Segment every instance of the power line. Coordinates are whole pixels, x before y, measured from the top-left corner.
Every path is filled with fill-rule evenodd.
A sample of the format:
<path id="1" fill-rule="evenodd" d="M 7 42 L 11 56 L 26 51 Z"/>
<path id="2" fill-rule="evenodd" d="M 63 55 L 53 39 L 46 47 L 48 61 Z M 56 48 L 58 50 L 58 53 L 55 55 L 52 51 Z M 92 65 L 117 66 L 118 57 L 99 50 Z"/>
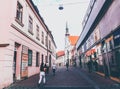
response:
<path id="1" fill-rule="evenodd" d="M 82 4 L 88 3 L 89 0 L 88 1 L 78 2 L 65 3 L 64 2 L 54 3 L 46 4 L 42 5 L 42 4 L 39 6 L 48 6 L 61 5 L 65 5 L 63 6 L 67 5 L 71 5 Z"/>

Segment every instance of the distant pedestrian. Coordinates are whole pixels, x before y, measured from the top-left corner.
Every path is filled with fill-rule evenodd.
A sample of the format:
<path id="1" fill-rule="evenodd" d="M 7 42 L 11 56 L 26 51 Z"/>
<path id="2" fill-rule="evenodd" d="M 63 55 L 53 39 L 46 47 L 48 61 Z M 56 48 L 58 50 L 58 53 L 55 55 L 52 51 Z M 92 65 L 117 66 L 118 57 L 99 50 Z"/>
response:
<path id="1" fill-rule="evenodd" d="M 56 66 L 54 62 L 52 66 L 53 75 L 55 76 L 56 70 Z"/>
<path id="2" fill-rule="evenodd" d="M 89 60 L 87 64 L 88 69 L 89 73 L 92 72 L 92 60 Z"/>
<path id="3" fill-rule="evenodd" d="M 97 70 L 98 72 L 98 64 L 96 60 L 93 62 L 93 64 L 96 72 Z"/>
<path id="4" fill-rule="evenodd" d="M 69 65 L 67 61 L 66 66 L 68 72 L 68 70 Z"/>
<path id="5" fill-rule="evenodd" d="M 46 83 L 45 74 L 44 67 L 44 63 L 41 63 L 40 70 L 40 76 L 39 74 L 40 77 L 38 82 L 39 86 L 43 79 L 43 81 L 44 85 Z"/>
<path id="6" fill-rule="evenodd" d="M 49 74 L 49 68 L 48 64 L 45 64 L 46 72 L 44 73 Z"/>

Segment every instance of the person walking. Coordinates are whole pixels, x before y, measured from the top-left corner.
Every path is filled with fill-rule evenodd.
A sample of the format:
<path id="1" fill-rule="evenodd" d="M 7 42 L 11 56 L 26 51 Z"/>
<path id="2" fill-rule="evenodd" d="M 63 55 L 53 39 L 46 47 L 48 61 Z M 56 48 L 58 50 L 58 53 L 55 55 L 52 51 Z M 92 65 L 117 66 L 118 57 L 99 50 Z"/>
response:
<path id="1" fill-rule="evenodd" d="M 68 72 L 68 70 L 69 65 L 67 61 L 66 66 Z"/>
<path id="2" fill-rule="evenodd" d="M 87 66 L 90 74 L 92 71 L 92 60 L 89 60 L 87 64 Z"/>
<path id="3" fill-rule="evenodd" d="M 43 81 L 44 85 L 46 83 L 45 74 L 44 67 L 44 63 L 41 63 L 40 70 L 40 76 L 39 74 L 40 77 L 38 83 L 40 85 L 43 79 Z"/>
<path id="4" fill-rule="evenodd" d="M 55 76 L 56 68 L 56 66 L 54 62 L 52 66 L 53 75 Z"/>
<path id="5" fill-rule="evenodd" d="M 93 70 L 98 71 L 98 64 L 96 60 L 93 62 L 94 68 L 95 69 Z"/>

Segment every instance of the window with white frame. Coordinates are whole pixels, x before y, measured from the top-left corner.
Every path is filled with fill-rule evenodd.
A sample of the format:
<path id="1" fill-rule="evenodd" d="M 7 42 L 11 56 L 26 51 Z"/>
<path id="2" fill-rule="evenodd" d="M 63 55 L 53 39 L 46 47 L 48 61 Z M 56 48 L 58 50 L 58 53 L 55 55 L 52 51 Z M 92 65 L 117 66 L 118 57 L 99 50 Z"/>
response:
<path id="1" fill-rule="evenodd" d="M 45 46 L 47 47 L 48 44 L 47 39 L 47 35 L 45 38 Z"/>
<path id="2" fill-rule="evenodd" d="M 28 32 L 32 34 L 33 36 L 33 20 L 31 16 L 29 16 L 29 20 L 28 27 Z"/>
<path id="3" fill-rule="evenodd" d="M 40 34 L 39 27 L 40 26 L 36 25 L 36 39 L 40 40 L 39 35 Z"/>
<path id="4" fill-rule="evenodd" d="M 42 41 L 41 41 L 43 45 L 44 43 L 44 32 L 42 30 Z"/>
<path id="5" fill-rule="evenodd" d="M 51 49 L 51 41 L 49 39 L 49 49 Z"/>
<path id="6" fill-rule="evenodd" d="M 22 26 L 23 26 L 22 22 L 23 16 L 23 6 L 18 2 L 17 1 L 17 6 L 16 15 L 16 19 L 15 20 Z"/>

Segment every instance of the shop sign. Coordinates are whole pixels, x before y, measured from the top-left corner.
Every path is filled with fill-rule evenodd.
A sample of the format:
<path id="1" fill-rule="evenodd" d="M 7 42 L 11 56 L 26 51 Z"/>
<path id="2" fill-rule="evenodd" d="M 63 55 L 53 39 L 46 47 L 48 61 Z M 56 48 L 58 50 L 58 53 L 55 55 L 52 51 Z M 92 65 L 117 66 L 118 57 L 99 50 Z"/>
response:
<path id="1" fill-rule="evenodd" d="M 113 36 L 109 37 L 109 38 L 105 40 L 106 43 L 112 40 L 113 38 Z"/>
<path id="2" fill-rule="evenodd" d="M 96 52 L 95 49 L 92 49 L 86 52 L 86 56 L 89 56 L 95 53 Z"/>
<path id="3" fill-rule="evenodd" d="M 21 77 L 27 77 L 28 75 L 28 47 L 27 46 L 23 46 L 22 53 L 22 58 L 21 67 L 22 65 L 21 70 Z"/>

